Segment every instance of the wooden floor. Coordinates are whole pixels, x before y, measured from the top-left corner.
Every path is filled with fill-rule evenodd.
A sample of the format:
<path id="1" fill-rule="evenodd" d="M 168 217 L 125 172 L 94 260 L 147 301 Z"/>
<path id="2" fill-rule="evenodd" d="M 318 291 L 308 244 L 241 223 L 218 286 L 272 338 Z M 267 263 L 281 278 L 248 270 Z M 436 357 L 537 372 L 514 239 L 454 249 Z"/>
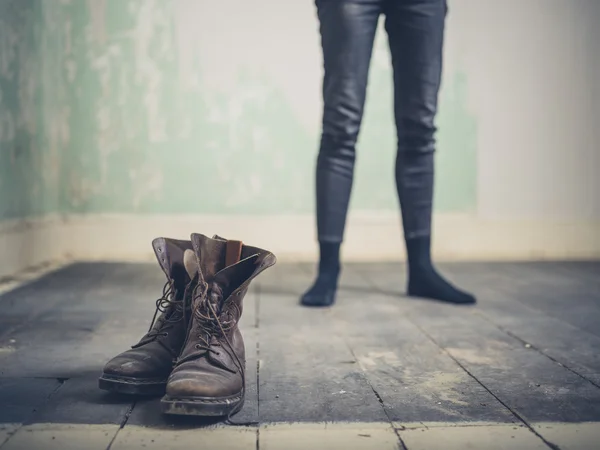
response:
<path id="1" fill-rule="evenodd" d="M 473 307 L 456 307 L 404 296 L 405 268 L 402 264 L 346 265 L 336 306 L 323 311 L 298 307 L 298 297 L 312 280 L 312 264 L 280 264 L 261 275 L 246 298 L 242 325 L 247 351 L 247 397 L 245 407 L 234 419 L 238 424 L 252 426 L 284 422 L 296 423 L 351 422 L 390 424 L 398 437 L 398 446 L 411 448 L 410 439 L 402 439 L 404 429 L 499 424 L 527 430 L 546 448 L 579 448 L 563 433 L 552 432 L 552 424 L 600 424 L 600 262 L 450 264 L 439 266 L 449 279 L 477 294 L 480 303 Z M 17 429 L 38 424 L 115 425 L 115 436 L 108 434 L 102 448 L 108 448 L 118 432 L 137 426 L 165 429 L 199 427 L 201 423 L 164 418 L 159 412 L 157 400 L 139 400 L 111 396 L 97 389 L 97 378 L 105 361 L 135 343 L 146 331 L 165 278 L 156 265 L 83 263 L 69 266 L 0 296 L 0 425 L 0 447 L 9 448 Z"/>

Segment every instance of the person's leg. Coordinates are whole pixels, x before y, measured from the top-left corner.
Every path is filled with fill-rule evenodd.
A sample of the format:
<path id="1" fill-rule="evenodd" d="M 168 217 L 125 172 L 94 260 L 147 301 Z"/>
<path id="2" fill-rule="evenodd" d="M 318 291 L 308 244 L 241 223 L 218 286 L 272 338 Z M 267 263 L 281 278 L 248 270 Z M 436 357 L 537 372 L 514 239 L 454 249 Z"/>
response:
<path id="1" fill-rule="evenodd" d="M 408 259 L 409 280 L 407 292 L 409 296 L 425 297 L 455 303 L 474 303 L 476 298 L 457 289 L 439 275 L 433 265 L 430 254 L 432 209 L 434 178 L 435 122 L 441 77 L 445 19 L 447 10 L 446 0 L 386 0 L 385 10 L 386 18 L 386 30 L 388 34 L 394 72 L 394 83 L 395 95 L 394 104 L 398 141 L 396 165 L 396 183 L 401 208 Z"/>
<path id="2" fill-rule="evenodd" d="M 320 247 L 319 273 L 314 285 L 301 297 L 301 303 L 307 306 L 328 306 L 334 303 L 340 266 L 339 253 L 343 237 L 349 200 L 352 186 L 356 143 L 362 118 L 365 99 L 369 66 L 378 19 L 381 13 L 382 0 L 316 0 L 320 29 L 324 63 L 323 96 L 324 107 L 322 125 L 322 133 L 316 173 L 317 230 Z"/>

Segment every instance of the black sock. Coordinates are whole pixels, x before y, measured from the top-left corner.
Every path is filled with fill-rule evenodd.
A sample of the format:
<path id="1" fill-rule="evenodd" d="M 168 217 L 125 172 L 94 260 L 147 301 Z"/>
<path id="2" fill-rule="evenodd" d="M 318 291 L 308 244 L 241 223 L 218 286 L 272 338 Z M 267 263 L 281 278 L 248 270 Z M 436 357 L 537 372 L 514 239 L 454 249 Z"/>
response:
<path id="1" fill-rule="evenodd" d="M 422 297 L 458 304 L 469 304 L 477 302 L 475 297 L 469 293 L 460 290 L 447 281 L 436 271 L 431 260 L 430 251 L 430 236 L 408 239 L 406 241 L 409 277 L 407 293 L 409 296 Z"/>
<path id="2" fill-rule="evenodd" d="M 335 301 L 335 296 L 337 288 L 337 283 L 340 271 L 340 260 L 339 256 L 340 250 L 340 243 L 330 242 L 320 242 L 320 258 L 318 276 L 312 287 L 301 297 L 301 303 L 306 306 L 331 306 Z"/>

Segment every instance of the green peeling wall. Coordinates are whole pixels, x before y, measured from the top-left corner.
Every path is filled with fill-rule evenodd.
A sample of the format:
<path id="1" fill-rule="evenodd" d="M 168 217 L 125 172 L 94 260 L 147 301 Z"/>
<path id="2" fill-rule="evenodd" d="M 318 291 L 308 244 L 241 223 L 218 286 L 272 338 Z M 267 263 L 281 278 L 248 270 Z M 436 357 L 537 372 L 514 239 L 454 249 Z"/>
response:
<path id="1" fill-rule="evenodd" d="M 220 40 L 235 38 L 236 29 L 223 20 L 221 31 L 208 33 L 200 27 L 191 30 L 183 21 L 189 1 L 163 0 L 0 0 L 0 220 L 58 213 L 118 213 L 279 214 L 312 212 L 314 202 L 313 175 L 319 135 L 318 118 L 320 111 L 318 90 L 301 86 L 287 87 L 279 66 L 294 55 L 273 54 L 272 63 L 249 63 L 242 53 L 225 55 L 233 64 L 233 69 L 222 69 L 194 49 L 194 41 L 212 40 L 217 50 Z M 365 119 L 360 137 L 352 209 L 393 211 L 398 207 L 393 183 L 395 132 L 393 125 L 391 76 L 385 33 L 379 32 L 372 66 Z M 436 193 L 437 211 L 466 212 L 476 208 L 477 152 L 477 122 L 466 106 L 468 74 L 446 71 L 440 99 Z M 316 18 L 306 28 L 306 49 L 314 57 L 313 80 L 321 73 Z M 291 99 L 292 89 L 303 89 L 316 100 L 308 112 Z M 225 89 L 215 89 L 205 80 L 219 78 L 221 69 L 233 80 Z M 204 10 L 211 13 L 211 2 L 198 2 Z M 302 120 L 302 111 L 315 120 Z M 251 20 L 267 20 L 259 15 Z M 264 46 L 255 51 L 269 52 Z"/>

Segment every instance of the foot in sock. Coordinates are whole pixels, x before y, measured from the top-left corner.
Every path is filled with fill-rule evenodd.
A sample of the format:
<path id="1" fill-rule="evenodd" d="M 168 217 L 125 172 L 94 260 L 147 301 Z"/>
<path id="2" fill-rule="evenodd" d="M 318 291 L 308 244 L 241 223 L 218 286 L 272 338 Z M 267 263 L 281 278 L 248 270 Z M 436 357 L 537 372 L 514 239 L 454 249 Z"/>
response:
<path id="1" fill-rule="evenodd" d="M 456 304 L 474 304 L 476 300 L 474 296 L 457 288 L 443 278 L 432 266 L 428 268 L 409 268 L 410 273 L 407 292 L 409 296 L 416 297 L 428 298 Z"/>
<path id="2" fill-rule="evenodd" d="M 409 279 L 407 293 L 410 296 L 428 298 L 441 301 L 458 304 L 474 304 L 476 300 L 474 296 L 455 287 L 441 276 L 434 267 L 430 257 L 430 237 L 420 237 L 407 240 L 407 249 L 409 265 Z"/>
<path id="3" fill-rule="evenodd" d="M 320 243 L 320 255 L 319 272 L 316 281 L 312 286 L 301 298 L 300 303 L 305 306 L 320 307 L 326 307 L 334 304 L 337 288 L 337 284 L 340 271 L 339 254 L 340 243 Z"/>
<path id="4" fill-rule="evenodd" d="M 337 274 L 319 273 L 318 277 L 313 285 L 301 298 L 301 304 L 305 306 L 322 307 L 332 306 L 334 304 L 337 288 Z"/>

